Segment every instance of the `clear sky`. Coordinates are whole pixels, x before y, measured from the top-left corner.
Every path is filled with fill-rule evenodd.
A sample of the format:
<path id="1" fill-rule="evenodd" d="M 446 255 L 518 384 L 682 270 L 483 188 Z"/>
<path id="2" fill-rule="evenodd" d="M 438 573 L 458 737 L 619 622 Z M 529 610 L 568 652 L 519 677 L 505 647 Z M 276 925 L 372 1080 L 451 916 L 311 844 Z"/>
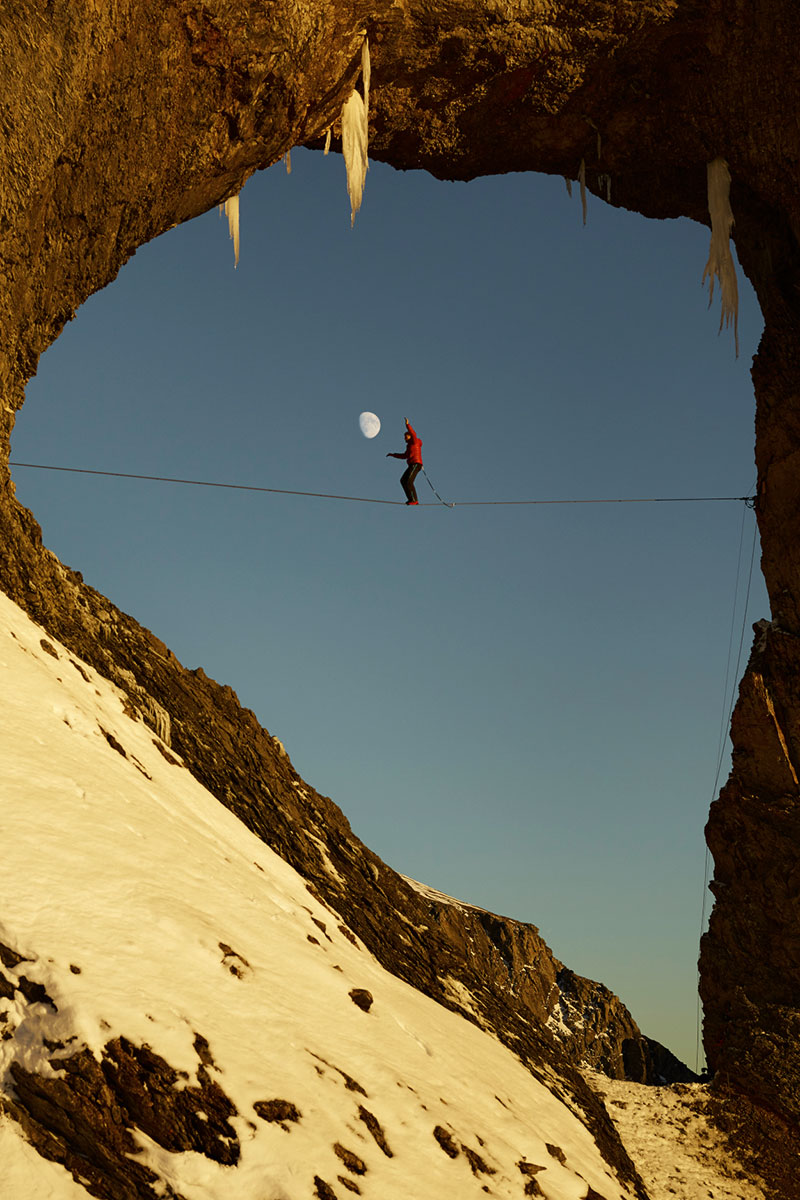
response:
<path id="1" fill-rule="evenodd" d="M 339 803 L 359 836 L 394 868 L 453 896 L 536 925 L 562 962 L 618 992 L 644 1030 L 695 1066 L 697 956 L 704 895 L 705 822 L 722 745 L 724 778 L 728 768 L 727 714 L 741 633 L 755 518 L 740 502 L 468 507 L 466 501 L 745 496 L 754 490 L 752 362 L 763 322 L 740 271 L 740 357 L 701 285 L 710 232 L 688 221 L 650 222 L 589 196 L 587 225 L 561 179 L 519 174 L 454 185 L 372 164 L 361 211 L 352 230 L 342 158 L 297 151 L 290 176 L 281 164 L 250 179 L 241 196 L 241 260 L 236 271 L 226 223 L 215 210 L 143 247 L 111 286 L 89 301 L 42 360 L 12 440 L 12 460 L 402 501 L 397 460 L 406 415 L 422 437 L 426 472 L 448 509 L 419 476 L 420 508 L 111 479 L 15 468 L 18 495 L 41 521 L 46 544 L 90 583 L 160 636 L 184 663 L 230 685 L 286 748 L 303 778 Z M 769 613 L 756 568 L 743 642 L 747 659 L 751 622 Z M 376 412 L 383 430 L 371 441 L 358 431 L 361 410 Z"/>

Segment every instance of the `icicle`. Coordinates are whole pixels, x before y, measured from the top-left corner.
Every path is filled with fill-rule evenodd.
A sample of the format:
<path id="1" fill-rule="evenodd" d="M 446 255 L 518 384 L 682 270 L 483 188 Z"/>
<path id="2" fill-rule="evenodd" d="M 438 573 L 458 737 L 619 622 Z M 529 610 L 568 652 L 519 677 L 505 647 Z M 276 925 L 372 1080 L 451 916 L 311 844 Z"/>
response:
<path id="1" fill-rule="evenodd" d="M 369 47 L 367 38 L 365 37 L 362 47 L 362 54 L 361 58 L 362 66 L 362 76 L 364 103 L 368 119 L 369 111 L 369 96 L 370 88 L 371 68 Z"/>
<path id="2" fill-rule="evenodd" d="M 234 244 L 235 266 L 238 267 L 239 255 L 239 193 L 224 202 L 224 205 L 220 205 L 220 212 L 224 211 L 228 220 L 229 234 Z"/>
<path id="3" fill-rule="evenodd" d="M 332 131 L 330 125 L 326 132 L 324 148 L 323 155 L 328 155 L 330 149 L 331 141 L 331 135 Z"/>
<path id="4" fill-rule="evenodd" d="M 362 46 L 361 65 L 364 96 L 354 89 L 342 108 L 341 116 L 342 130 L 342 150 L 345 161 L 347 177 L 347 188 L 351 204 L 351 227 L 360 208 L 368 167 L 368 115 L 370 76 L 371 72 L 368 42 L 365 36 Z"/>
<path id="5" fill-rule="evenodd" d="M 571 179 L 565 176 L 565 181 L 567 193 L 570 198 L 572 197 L 572 183 Z"/>
<path id="6" fill-rule="evenodd" d="M 707 163 L 708 206 L 711 219 L 711 239 L 708 260 L 704 271 L 702 283 L 709 279 L 709 308 L 713 299 L 715 277 L 720 284 L 721 308 L 720 329 L 733 323 L 737 358 L 739 353 L 738 334 L 738 288 L 734 263 L 730 247 L 730 233 L 734 220 L 729 201 L 730 175 L 727 164 L 721 157 Z"/>
<path id="7" fill-rule="evenodd" d="M 347 188 L 351 204 L 351 227 L 354 223 L 355 216 L 360 209 L 368 166 L 367 153 L 367 141 L 368 137 L 366 109 L 360 93 L 354 91 L 342 107 L 342 148 L 345 161 L 347 177 Z"/>
<path id="8" fill-rule="evenodd" d="M 287 175 L 291 175 L 291 152 L 289 149 L 284 156 L 285 160 L 286 171 Z"/>
<path id="9" fill-rule="evenodd" d="M 585 161 L 586 160 L 582 159 L 580 165 L 578 177 L 580 185 L 580 190 L 583 218 L 583 225 L 586 226 L 587 216 L 586 172 Z"/>

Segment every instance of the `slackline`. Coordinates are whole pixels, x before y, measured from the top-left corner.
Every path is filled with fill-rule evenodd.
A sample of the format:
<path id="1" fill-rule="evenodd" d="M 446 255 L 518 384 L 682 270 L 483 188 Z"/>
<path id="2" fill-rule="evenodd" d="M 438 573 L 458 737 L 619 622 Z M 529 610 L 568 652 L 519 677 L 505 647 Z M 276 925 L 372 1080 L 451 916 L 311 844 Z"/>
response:
<path id="1" fill-rule="evenodd" d="M 300 496 L 367 503 L 402 506 L 405 501 L 274 488 L 264 486 L 109 471 L 42 464 L 10 462 L 11 467 L 64 472 L 107 477 L 265 493 Z M 754 501 L 754 496 L 685 496 L 679 497 L 588 498 L 582 499 L 472 500 L 440 503 L 449 508 L 471 506 L 505 506 L 576 505 L 673 503 L 743 502 L 751 506 Z M 429 502 L 418 506 L 439 507 L 438 503 Z"/>

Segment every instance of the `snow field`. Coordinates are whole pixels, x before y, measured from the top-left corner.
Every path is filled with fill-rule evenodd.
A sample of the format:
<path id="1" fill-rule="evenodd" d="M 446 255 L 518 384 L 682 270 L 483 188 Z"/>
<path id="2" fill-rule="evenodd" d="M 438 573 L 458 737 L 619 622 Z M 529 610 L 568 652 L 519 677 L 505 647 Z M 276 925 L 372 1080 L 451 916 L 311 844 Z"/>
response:
<path id="1" fill-rule="evenodd" d="M 138 1132 L 142 1161 L 187 1200 L 308 1200 L 323 1179 L 339 1196 L 357 1193 L 378 1200 L 441 1200 L 445 1197 L 522 1197 L 528 1177 L 519 1171 L 520 1160 L 543 1168 L 535 1176 L 547 1200 L 583 1200 L 590 1186 L 606 1200 L 624 1200 L 630 1193 L 613 1177 L 581 1120 L 490 1036 L 393 977 L 341 932 L 337 915 L 313 899 L 301 878 L 198 784 L 185 768 L 166 761 L 150 728 L 125 712 L 124 695 L 36 627 L 12 602 L 0 594 L 0 663 L 5 701 L 0 740 L 4 845 L 0 941 L 29 960 L 6 972 L 40 982 L 57 1005 L 0 1000 L 10 1037 L 0 1043 L 0 1093 L 14 1091 L 8 1069 L 14 1059 L 43 1074 L 53 1073 L 44 1039 L 62 1041 L 67 1055 L 85 1045 L 99 1058 L 106 1043 L 120 1035 L 147 1046 L 184 1074 L 183 1087 L 197 1080 L 196 1034 L 206 1039 L 214 1062 L 208 1071 L 238 1109 L 231 1121 L 242 1149 L 237 1166 L 222 1166 L 197 1153 L 168 1153 Z M 15 1171 L 13 1200 L 70 1200 L 86 1192 L 62 1169 L 37 1157 L 6 1119 L 0 1126 L 0 1155 Z M 258 1116 L 254 1104 L 274 1098 L 295 1104 L 300 1120 L 271 1123 Z M 379 1123 L 392 1157 L 387 1156 L 368 1128 L 362 1109 Z M 348 996 L 354 988 L 368 989 L 375 1001 L 367 1013 Z M 563 1151 L 563 1164 L 547 1150 L 548 1142 Z M 441 1145 L 442 1135 L 456 1153 L 452 1158 Z"/>
<path id="2" fill-rule="evenodd" d="M 769 1200 L 762 1181 L 745 1173 L 725 1148 L 722 1136 L 706 1117 L 708 1087 L 698 1084 L 677 1084 L 670 1087 L 652 1087 L 614 1080 L 588 1070 L 584 1072 L 589 1083 L 605 1098 L 607 1109 L 646 1186 L 651 1200 Z"/>

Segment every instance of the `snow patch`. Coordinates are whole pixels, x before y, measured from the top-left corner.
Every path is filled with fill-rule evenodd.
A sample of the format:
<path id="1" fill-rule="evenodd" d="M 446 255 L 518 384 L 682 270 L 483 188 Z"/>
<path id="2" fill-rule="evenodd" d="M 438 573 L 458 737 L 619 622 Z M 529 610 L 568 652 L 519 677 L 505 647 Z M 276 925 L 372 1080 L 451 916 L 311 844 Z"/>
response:
<path id="1" fill-rule="evenodd" d="M 10 1118 L 0 1113 L 0 1162 L 2 1166 L 3 1195 L 12 1200 L 87 1200 L 88 1192 L 80 1183 L 75 1181 L 63 1166 L 42 1158 L 26 1140 L 19 1125 Z"/>
<path id="2" fill-rule="evenodd" d="M 447 996 L 462 1008 L 474 1014 L 483 1028 L 487 1028 L 480 1011 L 476 1005 L 472 993 L 461 981 L 453 977 L 445 976 L 442 980 Z"/>
<path id="3" fill-rule="evenodd" d="M 746 1173 L 726 1149 L 722 1135 L 708 1119 L 708 1087 L 700 1084 L 676 1084 L 669 1087 L 659 1087 L 614 1080 L 590 1070 L 583 1070 L 586 1080 L 604 1099 L 607 1110 L 643 1180 L 650 1200 L 752 1200 L 768 1200 L 763 1181 Z"/>
<path id="4" fill-rule="evenodd" d="M 318 849 L 322 860 L 325 872 L 344 887 L 346 887 L 346 882 L 337 869 L 330 858 L 326 845 L 321 839 L 314 835 L 309 834 L 310 840 L 314 842 Z"/>
<path id="5" fill-rule="evenodd" d="M 422 896 L 437 903 L 450 905 L 465 912 L 482 912 L 486 911 L 474 905 L 461 901 L 407 876 L 401 876 L 409 885 Z"/>

